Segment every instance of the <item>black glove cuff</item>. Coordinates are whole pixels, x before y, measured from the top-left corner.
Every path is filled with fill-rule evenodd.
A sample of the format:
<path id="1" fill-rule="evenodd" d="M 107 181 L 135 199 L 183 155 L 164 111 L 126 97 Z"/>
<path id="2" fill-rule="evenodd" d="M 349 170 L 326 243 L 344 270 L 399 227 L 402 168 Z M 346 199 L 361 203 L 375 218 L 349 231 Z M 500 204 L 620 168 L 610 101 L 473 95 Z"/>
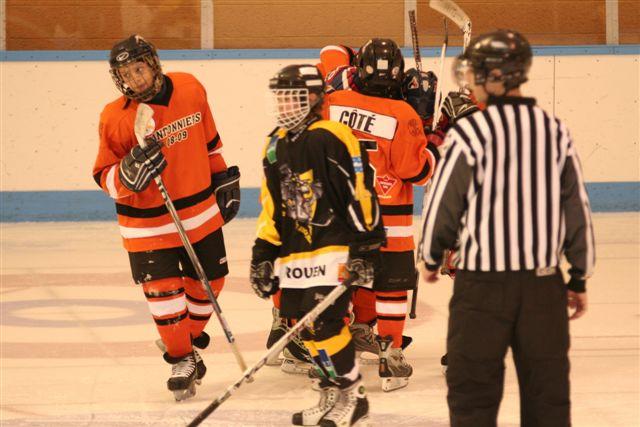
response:
<path id="1" fill-rule="evenodd" d="M 354 237 L 349 245 L 349 253 L 350 257 L 356 257 L 359 255 L 370 253 L 379 250 L 386 242 L 386 236 L 384 231 L 379 230 L 364 234 L 360 234 Z"/>
<path id="2" fill-rule="evenodd" d="M 586 292 L 586 280 L 578 279 L 574 277 L 571 277 L 567 286 L 568 289 L 576 293 L 582 293 Z"/>
<path id="3" fill-rule="evenodd" d="M 257 238 L 254 245 L 252 249 L 252 261 L 255 261 L 255 264 L 265 261 L 269 261 L 273 263 L 279 255 L 280 247 L 260 238 Z"/>
<path id="4" fill-rule="evenodd" d="M 439 267 L 439 265 L 432 265 L 425 262 L 424 265 L 425 265 L 427 270 L 433 272 L 438 271 Z"/>

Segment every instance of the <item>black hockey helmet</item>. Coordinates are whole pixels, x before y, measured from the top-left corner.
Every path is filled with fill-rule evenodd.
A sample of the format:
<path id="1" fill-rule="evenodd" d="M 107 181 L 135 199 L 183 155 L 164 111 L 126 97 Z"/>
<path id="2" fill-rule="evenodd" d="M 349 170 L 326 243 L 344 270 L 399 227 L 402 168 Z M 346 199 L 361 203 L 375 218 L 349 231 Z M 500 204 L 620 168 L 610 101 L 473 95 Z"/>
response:
<path id="1" fill-rule="evenodd" d="M 361 47 L 356 56 L 355 60 L 355 64 L 358 69 L 358 75 L 362 84 L 361 93 L 368 95 L 397 99 L 402 99 L 401 88 L 404 77 L 404 60 L 401 52 L 394 40 L 388 39 L 375 38 L 369 40 Z"/>
<path id="2" fill-rule="evenodd" d="M 296 127 L 310 115 L 315 107 L 321 104 L 324 93 L 324 80 L 316 65 L 306 64 L 287 66 L 278 71 L 269 81 L 269 87 L 274 97 L 274 112 L 278 125 L 290 130 Z M 309 94 L 314 94 L 318 97 L 314 101 L 310 100 Z"/>
<path id="3" fill-rule="evenodd" d="M 484 85 L 486 81 L 503 81 L 506 91 L 516 88 L 528 80 L 527 75 L 532 62 L 532 51 L 529 43 L 526 38 L 516 31 L 508 30 L 498 30 L 493 32 L 480 35 L 473 39 L 465 52 L 457 59 L 461 62 L 465 62 L 472 69 L 476 85 Z M 491 73 L 495 70 L 500 70 L 499 76 Z"/>
<path id="4" fill-rule="evenodd" d="M 110 69 L 110 73 L 119 91 L 123 93 L 126 97 L 138 101 L 144 101 L 153 98 L 161 89 L 163 80 L 161 67 L 158 55 L 155 47 L 141 36 L 137 35 L 133 35 L 115 44 L 111 50 L 109 59 Z M 154 74 L 154 81 L 150 88 L 142 92 L 136 92 L 128 86 L 118 71 L 121 67 L 136 62 L 144 62 L 150 66 Z"/>

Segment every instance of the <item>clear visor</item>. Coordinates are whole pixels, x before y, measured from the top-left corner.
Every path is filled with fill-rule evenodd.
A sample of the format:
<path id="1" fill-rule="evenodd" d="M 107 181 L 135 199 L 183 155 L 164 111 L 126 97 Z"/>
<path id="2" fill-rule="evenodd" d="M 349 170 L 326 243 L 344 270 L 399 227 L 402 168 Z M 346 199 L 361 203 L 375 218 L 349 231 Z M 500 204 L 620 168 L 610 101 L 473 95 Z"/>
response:
<path id="1" fill-rule="evenodd" d="M 458 56 L 454 61 L 452 69 L 452 75 L 454 80 L 459 87 L 466 90 L 470 90 L 471 85 L 473 77 L 473 72 L 472 68 L 468 59 Z"/>
<path id="2" fill-rule="evenodd" d="M 311 106 L 309 98 L 309 90 L 305 88 L 300 89 L 275 89 L 270 91 L 270 115 L 275 118 L 278 126 L 282 127 L 288 130 L 294 129 L 297 126 L 308 116 L 311 111 Z"/>

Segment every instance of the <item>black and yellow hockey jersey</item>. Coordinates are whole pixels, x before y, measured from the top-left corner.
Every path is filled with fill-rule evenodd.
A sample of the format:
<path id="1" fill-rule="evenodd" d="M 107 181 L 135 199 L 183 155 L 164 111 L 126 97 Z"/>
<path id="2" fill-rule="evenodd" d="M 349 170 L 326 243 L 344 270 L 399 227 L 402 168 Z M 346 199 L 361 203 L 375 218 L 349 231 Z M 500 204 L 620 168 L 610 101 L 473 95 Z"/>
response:
<path id="1" fill-rule="evenodd" d="M 280 280 L 280 287 L 302 289 L 314 286 L 336 286 L 346 277 L 345 268 L 351 244 L 378 237 L 382 241 L 384 237 L 378 202 L 373 186 L 373 174 L 369 165 L 366 151 L 360 149 L 360 144 L 348 126 L 333 121 L 319 120 L 310 124 L 301 132 L 294 134 L 283 129 L 276 129 L 269 135 L 263 161 L 264 175 L 261 191 L 262 210 L 258 220 L 257 237 L 253 250 L 253 260 L 258 262 L 277 259 L 276 272 Z"/>

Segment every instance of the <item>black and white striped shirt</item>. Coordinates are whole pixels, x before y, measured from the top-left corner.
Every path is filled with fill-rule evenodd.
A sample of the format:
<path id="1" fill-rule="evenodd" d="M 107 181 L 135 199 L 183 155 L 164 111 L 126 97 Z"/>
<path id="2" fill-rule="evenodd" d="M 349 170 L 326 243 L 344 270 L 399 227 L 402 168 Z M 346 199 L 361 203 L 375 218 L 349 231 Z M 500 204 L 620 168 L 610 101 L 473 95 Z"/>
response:
<path id="1" fill-rule="evenodd" d="M 445 141 L 445 154 L 435 173 L 432 189 L 426 197 L 420 251 L 428 269 L 434 269 L 440 265 L 444 250 L 459 247 L 458 269 L 471 271 L 519 271 L 559 266 L 563 253 L 571 265 L 570 275 L 582 281 L 592 274 L 595 258 L 594 242 L 590 208 L 578 156 L 568 131 L 564 124 L 535 105 L 535 99 L 519 97 L 490 98 L 487 108 L 462 119 L 448 132 Z"/>

